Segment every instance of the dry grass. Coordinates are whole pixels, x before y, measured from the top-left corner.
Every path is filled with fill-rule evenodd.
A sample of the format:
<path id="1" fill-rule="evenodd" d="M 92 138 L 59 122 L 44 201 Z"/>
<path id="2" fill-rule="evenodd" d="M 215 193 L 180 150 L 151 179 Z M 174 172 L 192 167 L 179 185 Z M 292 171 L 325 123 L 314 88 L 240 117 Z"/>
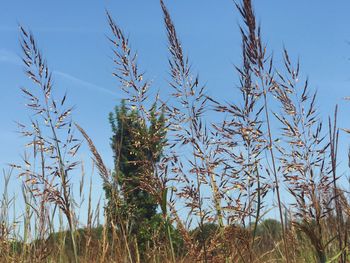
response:
<path id="1" fill-rule="evenodd" d="M 81 165 L 80 200 L 86 184 L 84 166 L 75 156 L 83 142 L 74 134 L 75 127 L 85 140 L 91 152 L 94 166 L 103 182 L 103 188 L 108 190 L 114 207 L 118 207 L 124 198 L 114 174 L 107 168 L 88 133 L 72 120 L 72 107 L 66 107 L 66 94 L 59 100 L 54 99 L 55 90 L 50 70 L 38 47 L 32 34 L 20 27 L 25 72 L 32 81 L 34 86 L 21 89 L 27 100 L 26 106 L 33 116 L 28 124 L 19 124 L 20 131 L 28 140 L 22 164 L 12 164 L 9 171 L 4 171 L 4 187 L 0 205 L 0 262 L 7 262 L 206 262 L 348 262 L 348 231 L 349 213 L 348 193 L 339 187 L 340 176 L 337 171 L 339 131 L 337 124 L 337 106 L 334 116 L 329 118 L 327 131 L 318 113 L 316 92 L 311 90 L 307 81 L 300 81 L 300 63 L 293 64 L 287 50 L 283 50 L 284 68 L 277 68 L 267 46 L 263 43 L 261 30 L 257 24 L 251 0 L 243 0 L 235 5 L 242 18 L 242 65 L 236 67 L 240 82 L 240 100 L 233 98 L 231 103 L 222 103 L 206 94 L 207 89 L 197 75 L 192 72 L 191 63 L 184 51 L 173 21 L 165 3 L 161 0 L 160 5 L 163 12 L 169 52 L 169 98 L 161 99 L 158 94 L 152 98 L 151 85 L 139 68 L 137 53 L 132 50 L 129 40 L 108 12 L 107 18 L 111 33 L 110 41 L 113 49 L 114 73 L 126 100 L 126 108 L 139 111 L 138 122 L 145 128 L 155 116 L 165 115 L 167 134 L 160 150 L 152 147 L 162 134 L 141 135 L 135 129 L 135 147 L 144 147 L 152 153 L 137 164 L 140 168 L 141 188 L 151 194 L 157 202 L 164 222 L 164 227 L 155 232 L 146 251 L 140 251 L 136 237 L 130 234 L 130 221 L 124 217 L 118 216 L 112 220 L 108 209 L 104 210 L 104 222 L 99 222 L 100 201 L 96 207 L 92 208 L 92 182 L 89 186 L 87 223 L 80 222 L 77 210 L 81 207 L 73 193 L 70 181 L 72 170 Z M 20 215 L 9 216 L 16 200 L 8 196 L 8 182 L 16 170 L 16 181 L 21 182 L 25 209 Z M 279 211 L 279 221 L 265 221 L 266 215 L 272 208 Z M 204 115 L 209 111 L 218 115 L 218 122 L 208 123 Z M 278 123 L 279 128 L 274 130 L 272 123 Z M 116 155 L 116 168 L 120 161 Z"/>

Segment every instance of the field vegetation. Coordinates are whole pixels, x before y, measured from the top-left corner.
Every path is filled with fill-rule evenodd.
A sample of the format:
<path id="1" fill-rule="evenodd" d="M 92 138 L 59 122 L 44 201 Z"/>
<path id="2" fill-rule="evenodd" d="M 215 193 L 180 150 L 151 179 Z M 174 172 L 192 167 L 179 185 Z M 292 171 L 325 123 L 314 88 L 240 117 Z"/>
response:
<path id="1" fill-rule="evenodd" d="M 242 62 L 233 69 L 240 80 L 239 97 L 229 98 L 222 102 L 207 93 L 205 83 L 191 67 L 191 61 L 184 51 L 169 10 L 161 0 L 168 50 L 168 86 L 172 89 L 168 97 L 162 97 L 153 90 L 124 31 L 117 24 L 110 13 L 106 13 L 110 33 L 108 37 L 112 50 L 114 65 L 113 76 L 119 84 L 123 99 L 109 115 L 114 167 L 107 167 L 94 144 L 94 135 L 83 129 L 84 124 L 74 122 L 74 108 L 68 105 L 66 95 L 58 99 L 56 95 L 59 87 L 54 86 L 54 76 L 32 33 L 24 27 L 20 27 L 20 43 L 25 74 L 31 79 L 32 85 L 21 89 L 31 120 L 23 124 L 19 119 L 18 127 L 26 142 L 23 162 L 10 164 L 3 172 L 1 182 L 4 190 L 0 197 L 0 262 L 253 262 L 343 262 L 350 262 L 349 247 L 349 195 L 344 184 L 343 173 L 338 171 L 338 148 L 339 136 L 346 136 L 349 130 L 339 128 L 337 122 L 337 105 L 330 116 L 319 116 L 316 91 L 310 88 L 307 79 L 301 80 L 301 66 L 286 49 L 282 50 L 283 63 L 277 64 L 262 36 L 262 31 L 257 22 L 251 0 L 242 0 L 232 4 L 241 15 L 240 31 L 241 35 Z M 104 197 L 95 208 L 91 202 L 93 187 L 86 179 L 83 164 L 77 154 L 83 144 L 87 144 L 93 161 L 94 175 L 102 178 Z M 16 201 L 8 193 L 8 183 L 11 177 L 16 177 L 26 208 L 13 214 Z M 87 199 L 87 221 L 82 223 L 78 214 L 84 187 L 90 188 Z M 79 191 L 73 191 L 72 175 L 80 177 Z M 207 121 L 208 112 L 217 116 L 213 122 Z M 271 211 L 277 211 L 278 218 L 271 218 Z"/>

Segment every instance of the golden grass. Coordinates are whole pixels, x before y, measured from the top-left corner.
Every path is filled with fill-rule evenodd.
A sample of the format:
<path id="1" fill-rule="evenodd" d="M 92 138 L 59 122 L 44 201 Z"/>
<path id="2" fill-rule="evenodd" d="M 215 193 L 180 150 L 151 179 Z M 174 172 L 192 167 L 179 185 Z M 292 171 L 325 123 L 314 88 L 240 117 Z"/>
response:
<path id="1" fill-rule="evenodd" d="M 337 162 L 339 131 L 337 124 L 337 107 L 334 116 L 328 120 L 328 130 L 324 130 L 316 105 L 317 94 L 310 90 L 308 82 L 299 80 L 300 62 L 294 64 L 287 50 L 283 50 L 284 68 L 276 68 L 274 61 L 262 39 L 261 30 L 257 24 L 251 0 L 243 0 L 235 5 L 242 18 L 241 32 L 242 40 L 242 65 L 236 67 L 240 82 L 240 99 L 232 98 L 233 103 L 222 103 L 206 94 L 206 88 L 192 70 L 190 60 L 185 54 L 173 21 L 165 3 L 161 0 L 169 51 L 170 95 L 166 100 L 150 94 L 151 84 L 139 68 L 136 52 L 132 50 L 129 41 L 108 12 L 107 18 L 111 33 L 110 41 L 113 49 L 115 68 L 113 75 L 119 81 L 128 108 L 139 112 L 138 121 L 146 127 L 154 115 L 165 114 L 167 134 L 161 152 L 152 152 L 152 157 L 136 164 L 140 167 L 140 187 L 154 197 L 161 212 L 162 224 L 153 234 L 144 251 L 140 250 L 138 241 L 129 231 L 132 221 L 118 216 L 112 219 L 106 208 L 103 223 L 98 222 L 100 201 L 96 209 L 91 206 L 92 185 L 91 181 L 88 202 L 88 218 L 86 223 L 78 222 L 76 198 L 72 193 L 71 171 L 82 164 L 76 157 L 83 141 L 73 132 L 76 128 L 85 140 L 93 157 L 93 163 L 103 181 L 103 188 L 110 191 L 110 200 L 116 208 L 123 201 L 123 193 L 86 131 L 72 120 L 73 107 L 66 107 L 66 94 L 58 101 L 53 99 L 54 88 L 51 72 L 36 43 L 34 36 L 21 26 L 20 31 L 25 72 L 33 83 L 33 87 L 21 89 L 34 118 L 27 125 L 19 124 L 20 131 L 28 140 L 29 154 L 24 157 L 23 164 L 12 164 L 9 171 L 4 171 L 4 189 L 0 205 L 0 262 L 222 262 L 349 262 L 348 225 L 350 211 L 347 194 L 338 184 Z M 9 216 L 16 201 L 8 196 L 8 181 L 14 173 L 22 188 L 25 210 L 19 215 Z M 135 146 L 151 149 L 159 134 L 153 133 L 154 139 L 135 132 Z M 266 219 L 266 214 L 272 209 L 278 209 L 279 221 Z M 293 203 L 288 208 L 280 193 L 286 188 Z M 209 111 L 218 116 L 216 123 L 207 123 L 205 115 Z M 86 183 L 82 171 L 80 195 Z M 278 122 L 280 129 L 272 129 L 272 122 Z M 271 196 L 277 205 L 272 207 Z"/>

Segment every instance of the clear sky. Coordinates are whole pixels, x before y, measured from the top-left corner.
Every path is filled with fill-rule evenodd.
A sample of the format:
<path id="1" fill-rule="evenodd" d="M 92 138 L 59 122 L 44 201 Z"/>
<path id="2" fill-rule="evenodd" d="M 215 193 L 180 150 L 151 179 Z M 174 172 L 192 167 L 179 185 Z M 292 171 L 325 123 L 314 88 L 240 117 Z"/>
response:
<path id="1" fill-rule="evenodd" d="M 147 77 L 153 81 L 154 89 L 166 94 L 168 89 L 165 81 L 168 77 L 166 40 L 161 11 L 158 0 L 96 0 L 26 1 L 2 1 L 0 9 L 0 116 L 1 123 L 0 134 L 0 168 L 6 167 L 6 163 L 19 161 L 22 153 L 24 140 L 15 133 L 16 129 L 15 121 L 27 121 L 30 117 L 24 107 L 24 99 L 18 89 L 27 83 L 19 57 L 21 51 L 18 42 L 18 24 L 22 24 L 33 31 L 54 75 L 56 89 L 68 92 L 69 103 L 75 105 L 74 119 L 88 132 L 108 164 L 112 168 L 112 153 L 109 146 L 110 128 L 108 122 L 108 114 L 120 100 L 122 94 L 115 79 L 111 75 L 113 68 L 111 48 L 105 36 L 109 34 L 104 10 L 108 9 L 117 22 L 130 36 L 132 45 L 139 53 L 140 65 L 147 73 Z M 340 104 L 340 126 L 349 127 L 350 102 L 345 102 L 342 98 L 350 95 L 350 17 L 348 13 L 350 9 L 350 0 L 331 1 L 309 0 L 255 0 L 255 4 L 257 16 L 262 26 L 264 40 L 273 51 L 278 63 L 283 46 L 287 47 L 293 60 L 300 57 L 303 75 L 309 77 L 312 88 L 317 89 L 319 98 L 318 103 L 324 116 L 330 115 L 336 103 Z M 235 100 L 237 94 L 234 88 L 239 84 L 232 65 L 241 63 L 240 47 L 241 43 L 238 27 L 239 17 L 232 0 L 167 0 L 166 2 L 175 22 L 184 47 L 202 81 L 206 83 L 210 94 L 219 100 Z M 349 137 L 343 136 L 341 143 L 341 163 L 346 164 L 346 150 L 349 145 Z M 81 151 L 81 157 L 87 161 L 89 154 L 85 147 Z M 93 179 L 95 184 L 99 184 L 98 180 Z"/>

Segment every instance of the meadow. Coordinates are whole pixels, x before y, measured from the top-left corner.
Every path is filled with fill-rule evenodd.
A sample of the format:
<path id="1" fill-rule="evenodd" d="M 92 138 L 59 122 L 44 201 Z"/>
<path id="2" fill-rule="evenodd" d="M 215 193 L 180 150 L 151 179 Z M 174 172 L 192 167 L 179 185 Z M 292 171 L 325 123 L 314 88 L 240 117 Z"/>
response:
<path id="1" fill-rule="evenodd" d="M 338 126 L 338 106 L 327 116 L 320 116 L 317 93 L 302 76 L 300 62 L 286 49 L 282 49 L 281 63 L 275 63 L 274 53 L 265 42 L 254 12 L 253 1 L 245 0 L 232 2 L 241 18 L 239 29 L 241 36 L 241 65 L 235 65 L 233 72 L 239 77 L 239 96 L 227 99 L 223 102 L 209 94 L 205 82 L 192 68 L 192 62 L 183 47 L 170 12 L 165 3 L 161 0 L 168 51 L 168 84 L 172 92 L 166 98 L 156 92 L 138 62 L 138 56 L 125 32 L 118 26 L 111 13 L 106 12 L 109 32 L 108 37 L 114 64 L 113 75 L 119 85 L 123 99 L 109 116 L 114 167 L 108 167 L 94 143 L 94 136 L 84 129 L 84 123 L 74 122 L 75 107 L 68 105 L 67 95 L 58 98 L 60 87 L 54 86 L 54 76 L 33 34 L 23 24 L 19 29 L 24 74 L 30 79 L 32 85 L 20 88 L 30 120 L 24 123 L 18 120 L 18 130 L 27 142 L 21 163 L 11 163 L 4 169 L 1 179 L 3 190 L 0 196 L 0 262 L 236 262 L 344 262 L 349 262 L 349 221 L 350 210 L 348 184 L 343 171 L 339 171 L 338 152 L 340 135 L 346 137 L 350 130 Z M 100 178 L 104 195 L 95 208 L 91 202 L 94 184 L 87 179 L 84 162 L 78 159 L 83 144 L 87 146 L 92 160 L 92 175 Z M 24 206 L 23 212 L 16 209 L 16 200 L 7 192 L 10 178 L 15 178 Z M 87 218 L 81 221 L 81 202 L 85 202 Z M 79 185 L 72 185 L 72 175 L 79 178 Z M 87 188 L 89 195 L 85 198 L 82 190 Z M 209 112 L 215 119 L 208 121 Z"/>

